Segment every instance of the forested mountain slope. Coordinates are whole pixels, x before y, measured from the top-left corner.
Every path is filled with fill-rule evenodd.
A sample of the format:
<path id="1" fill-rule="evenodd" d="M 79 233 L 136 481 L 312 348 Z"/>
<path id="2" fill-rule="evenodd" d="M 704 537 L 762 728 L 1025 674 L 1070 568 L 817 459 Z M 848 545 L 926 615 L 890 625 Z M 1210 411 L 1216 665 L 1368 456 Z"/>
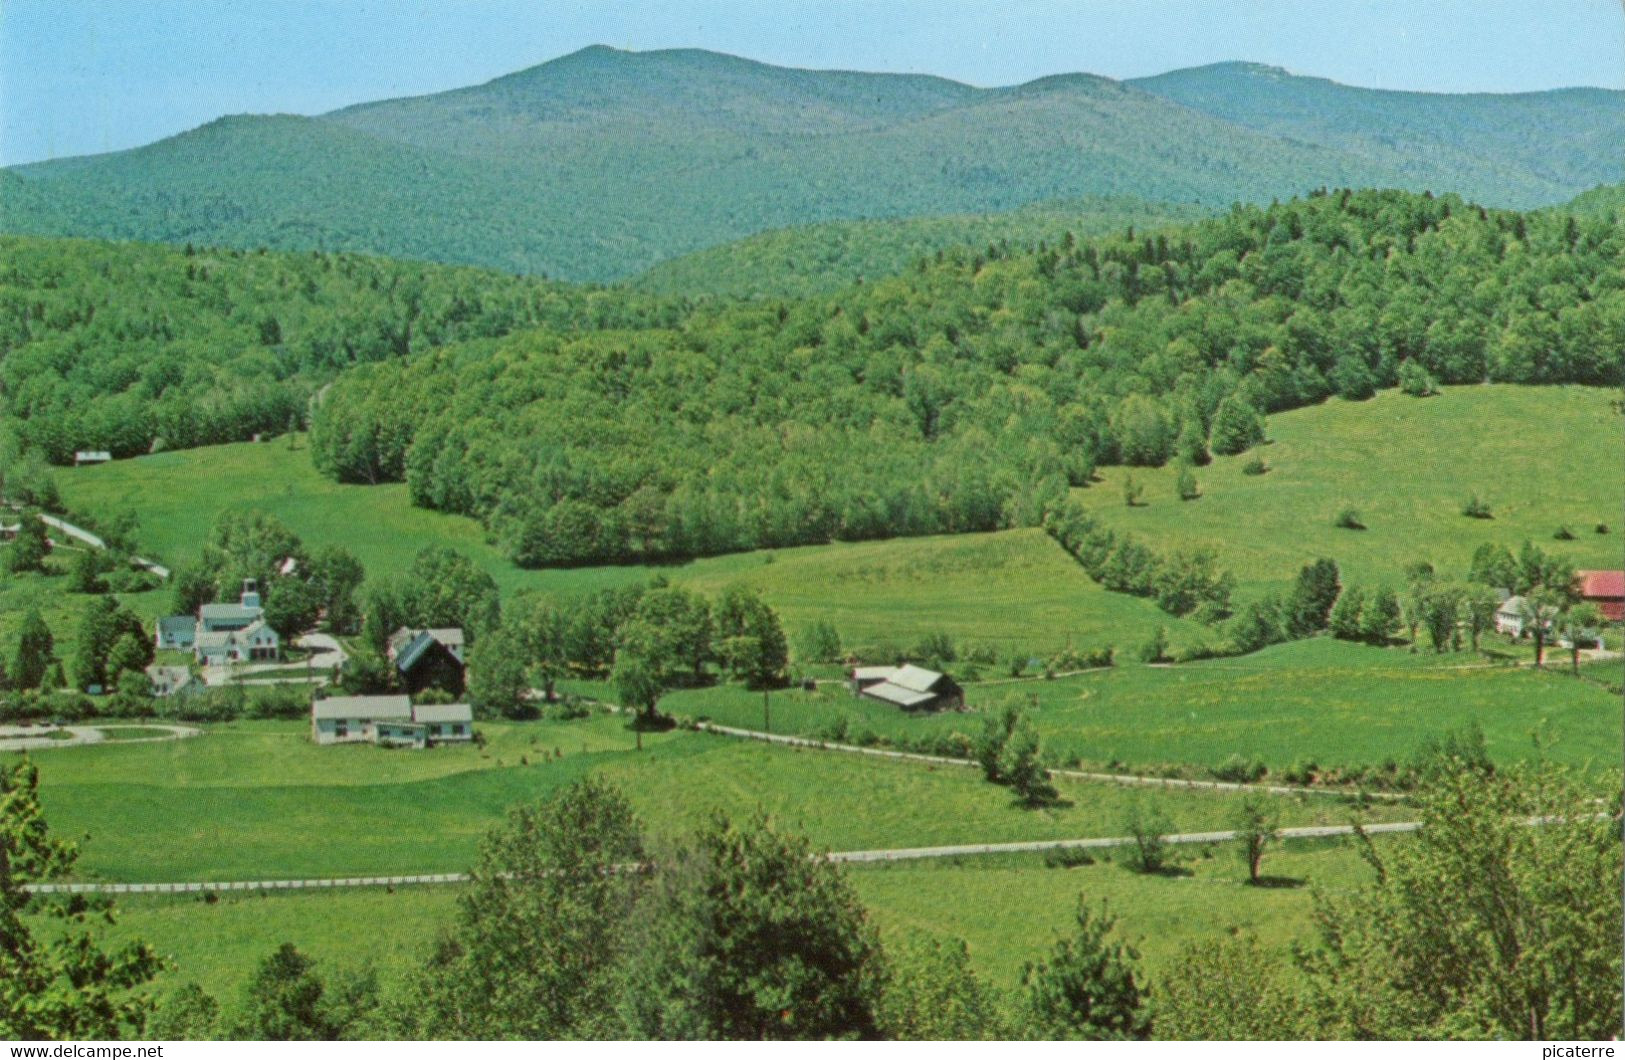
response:
<path id="1" fill-rule="evenodd" d="M 356 364 L 396 357 L 451 341 L 501 335 L 521 327 L 546 326 L 569 330 L 663 322 L 654 299 L 621 292 L 612 294 L 475 269 L 407 263 L 356 255 L 264 253 L 0 236 L 0 419 L 9 420 L 25 445 L 55 462 L 68 462 L 77 449 L 103 449 L 122 457 L 155 450 L 242 440 L 304 420 L 310 395 L 322 384 Z"/>
<path id="2" fill-rule="evenodd" d="M 1293 75 L 1278 67 L 1231 61 L 1128 82 L 1138 88 L 1209 115 L 1263 133 L 1340 151 L 1400 176 L 1396 185 L 1457 191 L 1497 204 L 1531 205 L 1559 201 L 1574 193 L 1575 181 L 1597 183 L 1619 180 L 1625 136 L 1625 93 L 1592 87 L 1514 94 L 1450 94 L 1375 90 L 1345 85 L 1322 78 Z M 1450 173 L 1452 182 L 1440 186 L 1436 174 Z M 1494 195 L 1475 194 L 1478 188 L 1498 188 Z"/>
<path id="3" fill-rule="evenodd" d="M 1401 379 L 1420 391 L 1433 382 L 1618 383 L 1625 346 L 1625 228 L 1612 219 L 1487 211 L 1458 199 L 1391 192 L 1331 192 L 1267 209 L 1248 207 L 1171 233 L 1119 235 L 1007 253 L 956 251 L 890 279 L 824 297 L 699 308 L 677 327 L 576 334 L 535 331 L 358 368 L 341 379 L 320 403 L 311 437 L 318 467 L 345 481 L 406 480 L 415 503 L 481 517 L 523 565 L 647 559 L 826 541 L 1030 525 L 1101 463 L 1154 464 L 1243 449 L 1259 440 L 1261 413 L 1313 403 L 1335 393 L 1358 400 Z"/>
<path id="4" fill-rule="evenodd" d="M 1581 194 L 1563 207 L 1565 211 L 1581 215 L 1604 215 L 1625 213 L 1625 183 L 1599 186 Z"/>
<path id="5" fill-rule="evenodd" d="M 1493 205 L 1527 207 L 1561 201 L 1588 187 L 1625 176 L 1615 145 L 1625 139 L 1625 93 L 1591 90 L 1510 97 L 1461 97 L 1372 92 L 1306 78 L 1264 77 L 1247 68 L 1193 71 L 1131 84 L 1077 73 L 988 90 L 930 77 L 784 69 L 695 49 L 631 53 L 595 46 L 480 86 L 347 108 L 322 117 L 238 116 L 136 150 L 18 167 L 0 187 L 0 225 L 12 232 L 384 253 L 593 281 L 628 277 L 672 257 L 772 229 L 824 221 L 1006 211 L 1038 201 L 1107 195 L 1225 208 L 1234 201 L 1262 202 L 1322 186 L 1388 186 L 1458 192 Z"/>
<path id="6" fill-rule="evenodd" d="M 640 275 L 630 285 L 639 289 L 673 295 L 751 297 L 802 297 L 831 294 L 853 283 L 884 279 L 935 253 L 956 247 L 982 248 L 994 243 L 1027 248 L 1046 240 L 1053 242 L 1070 233 L 1077 237 L 1100 235 L 1130 227 L 1148 229 L 1201 218 L 1209 213 L 1200 207 L 1146 202 L 1130 198 L 1103 198 L 1040 203 L 999 214 L 936 216 L 867 221 L 840 221 L 775 230 L 672 259 Z"/>

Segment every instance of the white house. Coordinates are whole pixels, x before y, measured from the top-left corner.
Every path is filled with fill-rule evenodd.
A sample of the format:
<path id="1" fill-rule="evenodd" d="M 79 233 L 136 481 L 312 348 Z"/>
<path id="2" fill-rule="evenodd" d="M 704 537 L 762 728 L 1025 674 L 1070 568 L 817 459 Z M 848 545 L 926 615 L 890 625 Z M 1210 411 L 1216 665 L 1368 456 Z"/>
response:
<path id="1" fill-rule="evenodd" d="M 413 706 L 406 695 L 332 697 L 312 702 L 312 738 L 318 744 L 368 742 L 382 745 L 418 748 L 445 742 L 467 742 L 473 739 L 472 711 L 468 704 L 427 705 Z"/>
<path id="2" fill-rule="evenodd" d="M 75 466 L 105 463 L 112 459 L 109 451 L 76 451 L 74 457 Z"/>
<path id="3" fill-rule="evenodd" d="M 262 620 L 257 619 L 246 627 L 241 629 L 197 633 L 194 639 L 194 652 L 199 664 L 216 666 L 248 661 L 274 661 L 280 657 L 280 636 Z"/>

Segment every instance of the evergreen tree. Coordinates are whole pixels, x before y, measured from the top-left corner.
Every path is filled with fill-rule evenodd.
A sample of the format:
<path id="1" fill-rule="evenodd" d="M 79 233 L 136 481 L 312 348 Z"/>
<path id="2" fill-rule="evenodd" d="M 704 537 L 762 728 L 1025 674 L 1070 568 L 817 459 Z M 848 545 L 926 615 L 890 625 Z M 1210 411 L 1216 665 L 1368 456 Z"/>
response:
<path id="1" fill-rule="evenodd" d="M 44 570 L 44 563 L 49 550 L 45 528 L 41 520 L 26 512 L 20 520 L 20 528 L 17 536 L 4 551 L 5 569 L 12 573 L 40 572 Z"/>
<path id="2" fill-rule="evenodd" d="M 46 677 L 54 654 L 54 638 L 37 610 L 32 608 L 24 615 L 18 634 L 16 649 L 6 673 L 12 686 L 23 690 L 40 688 Z"/>
<path id="3" fill-rule="evenodd" d="M 1029 1029 L 1037 1038 L 1060 1040 L 1148 1040 L 1152 1029 L 1146 990 L 1140 980 L 1137 951 L 1131 946 L 1108 938 L 1116 922 L 1103 909 L 1097 916 L 1080 900 L 1073 935 L 1056 941 L 1047 959 L 1027 965 L 1023 973 Z"/>

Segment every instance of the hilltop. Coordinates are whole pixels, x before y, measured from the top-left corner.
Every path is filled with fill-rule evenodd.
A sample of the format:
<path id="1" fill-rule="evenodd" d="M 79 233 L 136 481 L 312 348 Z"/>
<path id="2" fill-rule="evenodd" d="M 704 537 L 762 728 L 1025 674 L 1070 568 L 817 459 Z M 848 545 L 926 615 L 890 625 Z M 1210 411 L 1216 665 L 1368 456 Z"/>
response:
<path id="1" fill-rule="evenodd" d="M 1336 185 L 1453 191 L 1492 205 L 1525 208 L 1555 203 L 1623 175 L 1614 145 L 1625 139 L 1625 92 L 1592 89 L 1503 96 L 1448 96 L 1366 90 L 1237 63 L 1125 83 L 1083 74 L 1048 77 L 1014 87 L 978 88 L 935 77 L 787 69 L 695 49 L 633 53 L 595 46 L 477 86 L 432 95 L 362 104 L 317 117 L 235 115 L 136 150 L 15 167 L 0 186 L 0 228 L 19 233 L 370 252 L 598 281 L 628 277 L 673 257 L 772 229 L 829 221 L 1006 211 L 1044 200 L 1125 195 L 1216 209 Z"/>

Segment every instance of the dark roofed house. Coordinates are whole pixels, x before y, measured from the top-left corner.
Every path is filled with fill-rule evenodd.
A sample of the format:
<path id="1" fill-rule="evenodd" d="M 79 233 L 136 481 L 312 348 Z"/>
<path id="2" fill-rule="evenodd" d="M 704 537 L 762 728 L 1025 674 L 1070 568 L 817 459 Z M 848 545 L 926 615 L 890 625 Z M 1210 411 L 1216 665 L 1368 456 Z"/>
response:
<path id="1" fill-rule="evenodd" d="M 1585 570 L 1575 572 L 1582 599 L 1595 604 L 1605 619 L 1612 622 L 1625 621 L 1625 571 L 1611 570 Z"/>
<path id="2" fill-rule="evenodd" d="M 947 675 L 909 664 L 897 667 L 857 667 L 849 674 L 855 694 L 910 711 L 935 711 L 964 709 L 963 690 Z"/>
<path id="3" fill-rule="evenodd" d="M 454 695 L 461 695 L 465 686 L 465 668 L 462 656 L 463 641 L 461 629 L 403 630 L 390 638 L 388 655 L 398 674 L 403 687 L 414 695 L 429 687 L 436 687 Z"/>

